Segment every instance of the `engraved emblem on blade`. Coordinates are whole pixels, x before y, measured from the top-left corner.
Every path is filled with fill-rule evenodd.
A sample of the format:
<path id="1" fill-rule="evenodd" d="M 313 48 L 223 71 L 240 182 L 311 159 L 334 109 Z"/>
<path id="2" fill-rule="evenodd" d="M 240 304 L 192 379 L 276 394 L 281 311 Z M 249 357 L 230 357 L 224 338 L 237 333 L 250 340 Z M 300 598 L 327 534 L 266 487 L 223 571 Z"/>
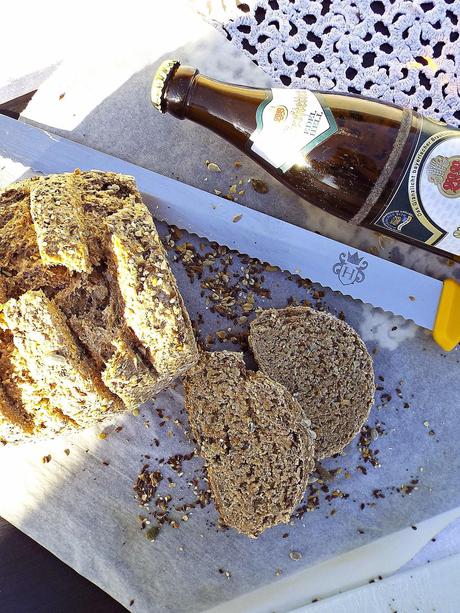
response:
<path id="1" fill-rule="evenodd" d="M 357 251 L 352 254 L 350 252 L 346 253 L 344 252 L 339 255 L 339 261 L 332 268 L 334 274 L 337 275 L 340 281 L 344 286 L 356 283 L 360 283 L 365 279 L 365 275 L 363 271 L 367 268 L 368 264 L 364 257 L 360 257 Z"/>

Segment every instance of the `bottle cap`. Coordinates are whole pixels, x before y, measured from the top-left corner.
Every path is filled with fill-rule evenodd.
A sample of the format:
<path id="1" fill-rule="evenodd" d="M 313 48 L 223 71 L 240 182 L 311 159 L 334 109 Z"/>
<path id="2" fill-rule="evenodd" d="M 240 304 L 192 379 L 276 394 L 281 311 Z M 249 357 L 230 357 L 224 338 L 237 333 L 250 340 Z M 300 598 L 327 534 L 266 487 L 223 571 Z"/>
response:
<path id="1" fill-rule="evenodd" d="M 151 89 L 151 101 L 154 107 L 160 112 L 165 113 L 164 102 L 164 93 L 167 82 L 174 71 L 180 64 L 177 60 L 169 59 L 162 62 L 158 68 L 153 79 Z"/>

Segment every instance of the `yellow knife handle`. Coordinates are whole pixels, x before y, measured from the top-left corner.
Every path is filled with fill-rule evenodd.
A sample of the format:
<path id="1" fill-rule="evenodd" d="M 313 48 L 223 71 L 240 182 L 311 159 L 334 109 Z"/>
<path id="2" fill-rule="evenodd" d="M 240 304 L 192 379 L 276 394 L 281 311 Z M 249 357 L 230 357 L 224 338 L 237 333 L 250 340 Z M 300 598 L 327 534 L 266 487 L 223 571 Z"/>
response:
<path id="1" fill-rule="evenodd" d="M 449 279 L 444 281 L 433 330 L 433 337 L 436 343 L 445 351 L 450 351 L 456 347 L 460 342 L 460 284 L 452 279 Z"/>

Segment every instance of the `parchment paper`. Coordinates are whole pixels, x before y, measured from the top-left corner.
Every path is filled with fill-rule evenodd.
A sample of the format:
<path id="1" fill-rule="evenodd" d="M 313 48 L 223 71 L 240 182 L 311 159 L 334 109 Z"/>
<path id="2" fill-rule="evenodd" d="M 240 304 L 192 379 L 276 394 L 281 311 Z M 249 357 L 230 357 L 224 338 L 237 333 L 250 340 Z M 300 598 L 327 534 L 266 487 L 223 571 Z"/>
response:
<path id="1" fill-rule="evenodd" d="M 97 428 L 67 439 L 15 447 L 7 446 L 0 450 L 0 514 L 132 610 L 175 613 L 200 611 L 326 558 L 345 551 L 460 504 L 458 439 L 460 434 L 458 404 L 460 367 L 458 350 L 444 355 L 426 333 L 411 324 L 326 291 L 323 297 L 281 272 L 265 272 L 262 285 L 271 290 L 271 298 L 255 298 L 258 307 L 284 306 L 289 299 L 306 300 L 343 316 L 361 333 L 373 353 L 379 389 L 369 422 L 376 467 L 364 461 L 355 439 L 342 457 L 324 462 L 325 469 L 343 468 L 319 495 L 319 508 L 286 526 L 274 528 L 255 540 L 218 528 L 213 504 L 191 511 L 187 522 L 174 510 L 180 528 L 164 527 L 155 542 L 148 541 L 137 515 L 149 516 L 133 498 L 132 486 L 144 463 L 155 469 L 160 459 L 190 452 L 180 384 L 160 396 L 153 406 L 145 406 L 138 416 L 127 414 L 105 430 L 106 438 L 100 438 Z M 241 202 L 316 228 L 357 245 L 380 245 L 371 232 L 351 233 L 348 226 L 315 213 L 244 158 L 240 170 L 233 165 L 242 156 L 224 142 L 195 126 L 153 113 L 146 98 L 155 55 L 177 55 L 224 79 L 263 83 L 267 78 L 245 59 L 237 57 L 226 41 L 194 17 L 181 3 L 156 4 L 156 23 L 143 3 L 145 23 L 155 23 L 158 45 L 149 57 L 137 43 L 146 29 L 105 50 L 104 58 L 96 58 L 89 34 L 86 52 L 91 64 L 83 56 L 60 67 L 24 115 L 29 120 L 47 125 L 67 136 L 203 188 L 227 190 L 233 183 L 255 176 L 267 181 L 269 194 L 256 194 L 247 184 Z M 182 264 L 170 250 L 171 262 L 192 319 L 204 318 L 198 326 L 202 338 L 219 330 L 245 330 L 211 312 L 212 300 L 197 278 L 191 283 Z M 172 495 L 175 506 L 197 498 L 188 483 L 203 475 L 200 458 L 184 462 L 182 478 L 169 467 L 161 468 L 165 478 L 158 493 Z M 381 250 L 415 267 L 428 269 L 440 276 L 459 270 L 421 251 L 396 247 L 390 239 Z M 126 81 L 113 90 L 118 61 L 124 66 Z M 187 241 L 208 251 L 207 242 L 183 235 L 179 242 Z M 204 163 L 206 159 L 218 162 L 223 172 L 211 174 Z M 241 274 L 247 263 L 234 256 L 233 270 Z M 215 348 L 236 349 L 234 344 L 217 342 Z M 11 166 L 4 160 L 4 176 L 11 178 Z M 169 38 L 159 43 L 161 31 L 169 32 Z M 299 561 L 289 557 L 293 551 L 301 553 Z M 44 464 L 41 459 L 49 454 L 52 460 Z M 175 486 L 168 488 L 168 475 Z M 13 168 L 19 176 L 25 169 Z M 161 224 L 162 235 L 169 230 Z"/>

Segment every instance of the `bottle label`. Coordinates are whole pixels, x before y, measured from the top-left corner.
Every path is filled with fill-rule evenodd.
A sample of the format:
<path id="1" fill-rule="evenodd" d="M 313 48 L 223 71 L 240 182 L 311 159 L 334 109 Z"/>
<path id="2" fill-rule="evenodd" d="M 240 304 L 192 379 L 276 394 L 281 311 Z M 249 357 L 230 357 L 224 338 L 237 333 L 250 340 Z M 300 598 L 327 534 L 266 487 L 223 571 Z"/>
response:
<path id="1" fill-rule="evenodd" d="M 424 118 L 415 154 L 411 160 L 400 184 L 389 203 L 373 222 L 375 226 L 385 228 L 412 239 L 438 248 L 455 255 L 460 255 L 460 132 L 445 125 Z"/>
<path id="2" fill-rule="evenodd" d="M 252 143 L 251 150 L 274 166 L 285 172 L 298 162 L 305 164 L 304 156 L 309 153 L 312 149 L 337 131 L 337 125 L 330 109 L 322 103 L 320 95 L 306 90 L 294 90 L 279 88 L 273 88 L 268 93 L 267 97 L 259 106 L 256 113 L 257 127 L 250 137 Z"/>

